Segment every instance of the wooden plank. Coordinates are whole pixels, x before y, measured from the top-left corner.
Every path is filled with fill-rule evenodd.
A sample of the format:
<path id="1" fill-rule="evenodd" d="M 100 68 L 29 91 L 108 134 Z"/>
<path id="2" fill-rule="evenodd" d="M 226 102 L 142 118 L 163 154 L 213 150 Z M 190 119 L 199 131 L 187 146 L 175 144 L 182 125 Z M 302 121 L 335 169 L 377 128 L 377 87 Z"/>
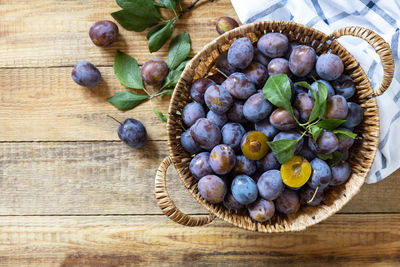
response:
<path id="1" fill-rule="evenodd" d="M 126 31 L 121 26 L 119 40 L 108 48 L 100 48 L 95 46 L 88 36 L 89 27 L 95 22 L 103 19 L 112 20 L 111 13 L 120 9 L 116 4 L 114 0 L 106 1 L 89 0 L 85 1 L 66 1 L 50 0 L 38 1 L 22 0 L 16 1 L 2 0 L 0 7 L 0 55 L 0 67 L 37 67 L 60 66 L 72 66 L 78 61 L 84 60 L 89 61 L 96 65 L 112 66 L 115 50 L 119 49 L 137 58 L 138 62 L 142 63 L 151 58 L 166 58 L 168 45 L 158 53 L 150 54 L 147 45 L 146 32 L 139 33 Z M 215 20 L 221 16 L 228 16 L 237 17 L 229 0 L 219 0 L 212 3 L 204 1 L 194 10 L 183 17 L 178 23 L 174 34 L 186 31 L 191 33 L 193 52 L 197 52 L 206 44 L 218 36 L 215 27 Z M 193 1 L 183 0 L 183 7 L 187 6 Z"/>
<path id="2" fill-rule="evenodd" d="M 353 266 L 367 265 L 396 266 L 400 260 L 400 215 L 387 214 L 383 215 L 338 215 L 304 231 L 295 233 L 269 234 L 249 232 L 228 225 L 218 220 L 207 226 L 191 228 L 178 225 L 161 216 L 120 216 L 94 217 L 86 216 L 76 217 L 72 216 L 66 217 L 2 217 L 0 221 L 0 237 L 3 241 L 0 250 L 0 266 L 13 266 L 30 265 L 37 266 L 140 266 L 144 265 L 161 266 L 192 266 L 207 265 L 230 266 L 258 266 L 262 265 L 275 266 L 303 266 L 336 266 L 340 265 Z"/>
<path id="3" fill-rule="evenodd" d="M 168 155 L 167 146 L 164 141 L 150 142 L 141 150 L 134 150 L 119 142 L 78 142 L 0 143 L 0 215 L 31 215 L 98 214 L 161 214 L 154 197 L 154 179 L 157 168 L 164 157 Z M 348 213 L 379 212 L 400 212 L 400 195 L 398 191 L 400 184 L 400 170 L 389 178 L 377 184 L 364 186 L 361 191 L 342 211 Z M 183 211 L 191 214 L 206 213 L 205 209 L 198 204 L 180 182 L 175 170 L 171 167 L 168 173 L 168 188 L 172 198 Z"/>
<path id="4" fill-rule="evenodd" d="M 104 79 L 97 87 L 90 89 L 82 87 L 74 83 L 71 78 L 71 68 L 65 67 L 63 68 L 34 68 L 12 69 L 0 69 L 0 123 L 3 127 L 0 131 L 0 141 L 44 141 L 107 140 L 119 140 L 116 130 L 118 123 L 105 116 L 109 114 L 121 120 L 130 117 L 138 119 L 146 126 L 149 140 L 166 140 L 166 125 L 155 115 L 149 102 L 144 103 L 130 111 L 122 112 L 107 102 L 107 98 L 119 91 L 129 90 L 121 84 L 115 76 L 112 67 L 100 67 Z M 163 99 L 156 99 L 152 100 L 154 106 L 164 113 L 168 111 L 170 97 L 164 95 Z M 152 93 L 157 92 L 153 89 Z"/>

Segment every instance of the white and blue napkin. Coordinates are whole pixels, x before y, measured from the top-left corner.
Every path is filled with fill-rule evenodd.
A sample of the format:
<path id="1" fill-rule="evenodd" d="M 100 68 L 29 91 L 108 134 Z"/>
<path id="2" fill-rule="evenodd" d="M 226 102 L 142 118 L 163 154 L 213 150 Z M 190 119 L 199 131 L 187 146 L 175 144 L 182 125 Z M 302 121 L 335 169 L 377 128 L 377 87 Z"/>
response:
<path id="1" fill-rule="evenodd" d="M 243 24 L 267 20 L 280 20 L 297 22 L 317 29 L 329 34 L 336 29 L 348 26 L 361 26 L 371 29 L 380 35 L 390 44 L 395 61 L 396 68 L 393 81 L 388 90 L 381 96 L 377 97 L 380 117 L 380 142 L 376 157 L 366 183 L 375 183 L 388 176 L 400 167 L 400 49 L 399 45 L 400 23 L 400 0 L 278 0 L 231 0 L 239 18 Z M 353 54 L 367 74 L 374 89 L 378 89 L 383 77 L 383 73 L 379 58 L 373 50 L 365 41 L 352 37 L 341 37 L 338 41 Z"/>

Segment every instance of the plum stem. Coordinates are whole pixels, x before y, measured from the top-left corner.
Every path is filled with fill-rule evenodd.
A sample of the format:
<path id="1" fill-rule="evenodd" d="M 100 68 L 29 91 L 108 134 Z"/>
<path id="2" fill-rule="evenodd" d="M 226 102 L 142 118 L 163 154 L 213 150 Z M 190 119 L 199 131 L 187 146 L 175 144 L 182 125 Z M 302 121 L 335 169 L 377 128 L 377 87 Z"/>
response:
<path id="1" fill-rule="evenodd" d="M 121 125 L 123 124 L 118 120 L 110 115 L 107 114 L 106 116 L 112 119 L 117 122 Z"/>
<path id="2" fill-rule="evenodd" d="M 227 79 L 228 77 L 225 73 L 220 70 L 221 69 L 216 68 L 217 71 L 223 76 Z"/>
<path id="3" fill-rule="evenodd" d="M 319 189 L 319 186 L 317 186 L 314 193 L 312 197 L 308 202 L 307 200 L 307 204 L 311 203 L 314 199 L 315 198 L 317 193 Z"/>

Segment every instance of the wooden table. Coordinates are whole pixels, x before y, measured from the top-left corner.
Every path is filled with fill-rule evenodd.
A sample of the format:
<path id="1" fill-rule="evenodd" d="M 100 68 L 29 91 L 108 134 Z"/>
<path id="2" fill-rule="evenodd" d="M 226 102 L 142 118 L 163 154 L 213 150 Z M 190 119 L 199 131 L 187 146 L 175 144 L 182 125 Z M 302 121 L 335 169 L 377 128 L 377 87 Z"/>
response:
<path id="1" fill-rule="evenodd" d="M 182 265 L 213 264 L 223 266 L 267 265 L 374 264 L 386 266 L 400 263 L 400 170 L 378 184 L 364 186 L 361 192 L 339 213 L 322 223 L 302 232 L 269 235 L 244 231 L 217 220 L 208 226 L 197 228 L 184 227 L 172 222 L 162 214 L 156 204 L 153 191 L 156 169 L 163 158 L 168 155 L 165 125 L 153 113 L 148 102 L 134 110 L 122 113 L 106 102 L 106 98 L 118 91 L 125 89 L 114 76 L 112 67 L 115 50 L 119 49 L 137 58 L 140 64 L 153 57 L 166 58 L 166 48 L 152 56 L 148 51 L 145 33 L 128 32 L 122 29 L 118 42 L 105 49 L 94 46 L 88 37 L 88 30 L 95 21 L 111 18 L 110 13 L 118 8 L 113 0 L 71 0 L 67 1 L 53 0 L 0 0 L 0 254 L 0 266 L 19 266 L 24 265 L 53 266 Z M 214 25 L 216 18 L 223 15 L 237 17 L 228 0 L 217 0 L 212 3 L 201 4 L 178 23 L 176 32 L 187 30 L 192 38 L 193 54 L 217 36 Z M 105 114 L 120 118 L 133 117 L 143 122 L 147 128 L 150 140 L 143 150 L 133 150 L 120 142 L 116 133 L 116 123 Z M 98 66 L 105 80 L 96 88 L 88 89 L 75 85 L 70 76 L 72 66 L 79 60 L 87 60 Z M 188 214 L 206 214 L 205 210 L 195 202 L 181 184 L 175 171 L 168 170 L 168 188 L 178 207 Z M 167 111 L 169 97 L 153 102 L 159 110 Z"/>

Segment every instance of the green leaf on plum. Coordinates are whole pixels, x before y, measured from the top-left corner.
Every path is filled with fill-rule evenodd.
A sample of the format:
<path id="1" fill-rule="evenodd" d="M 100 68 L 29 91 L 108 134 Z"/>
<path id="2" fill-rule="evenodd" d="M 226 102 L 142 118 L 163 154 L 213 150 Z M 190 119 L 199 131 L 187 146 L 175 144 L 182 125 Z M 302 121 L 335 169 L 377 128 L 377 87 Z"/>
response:
<path id="1" fill-rule="evenodd" d="M 323 128 L 320 127 L 316 125 L 312 125 L 314 126 L 310 127 L 310 132 L 312 135 L 313 140 L 317 141 L 317 140 L 321 133 L 323 129 Z"/>
<path id="2" fill-rule="evenodd" d="M 291 104 L 291 87 L 289 79 L 286 74 L 277 74 L 269 77 L 262 90 L 266 99 L 274 105 L 278 107 L 283 108 L 289 112 L 293 117 L 293 110 Z"/>
<path id="3" fill-rule="evenodd" d="M 333 129 L 333 133 L 335 133 L 340 142 L 341 141 L 345 139 L 350 138 L 355 139 L 357 136 L 357 134 L 344 130 L 338 129 L 334 130 Z"/>
<path id="4" fill-rule="evenodd" d="M 331 167 L 333 167 L 342 161 L 343 157 L 343 155 L 341 152 L 337 151 L 334 152 L 330 154 L 324 154 L 326 155 L 321 154 L 318 154 L 317 157 L 323 160 Z"/>
<path id="5" fill-rule="evenodd" d="M 290 160 L 294 155 L 294 154 L 298 140 L 281 139 L 281 140 L 274 141 L 272 142 L 268 142 L 268 144 L 271 149 L 274 153 L 280 163 L 283 164 Z"/>
<path id="6" fill-rule="evenodd" d="M 321 128 L 332 131 L 333 130 L 340 126 L 340 125 L 346 121 L 347 120 L 331 119 L 327 119 L 319 121 L 316 125 Z"/>
<path id="7" fill-rule="evenodd" d="M 325 84 L 319 81 L 318 82 L 318 91 L 319 107 L 320 105 L 319 112 L 319 117 L 321 120 L 324 115 L 326 110 L 326 105 L 328 93 L 328 90 Z"/>

